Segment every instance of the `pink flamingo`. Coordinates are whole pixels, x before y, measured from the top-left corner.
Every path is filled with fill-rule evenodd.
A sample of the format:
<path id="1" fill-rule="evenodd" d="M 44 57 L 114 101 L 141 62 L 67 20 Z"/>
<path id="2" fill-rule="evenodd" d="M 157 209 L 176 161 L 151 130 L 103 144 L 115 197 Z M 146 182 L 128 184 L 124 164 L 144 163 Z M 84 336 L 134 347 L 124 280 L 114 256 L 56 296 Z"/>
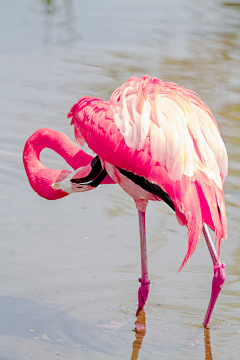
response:
<path id="1" fill-rule="evenodd" d="M 85 142 L 97 155 L 94 159 L 85 153 L 64 134 L 48 129 L 40 129 L 31 136 L 26 143 L 23 156 L 25 168 L 31 185 L 39 195 L 51 200 L 63 197 L 71 193 L 91 190 L 100 184 L 118 183 L 135 201 L 139 217 L 141 252 L 141 283 L 138 293 L 138 314 L 145 304 L 148 296 L 150 283 L 148 275 L 145 222 L 146 207 L 149 200 L 166 202 L 175 212 L 178 222 L 188 227 L 188 251 L 178 271 L 180 271 L 194 251 L 199 240 L 202 230 L 214 265 L 214 273 L 211 298 L 203 325 L 207 327 L 217 299 L 225 280 L 224 264 L 219 261 L 221 239 L 227 236 L 227 227 L 223 189 L 223 185 L 228 169 L 227 153 L 216 121 L 207 105 L 193 92 L 170 82 L 163 82 L 156 78 L 145 76 L 142 78 L 132 77 L 112 94 L 108 102 L 87 96 L 80 99 L 72 108 L 68 115 L 72 119 L 71 123 L 74 127 L 76 140 L 83 146 Z M 47 168 L 39 161 L 39 154 L 44 147 L 48 147 L 59 153 L 75 171 L 53 170 Z M 207 224 L 215 233 L 215 245 L 218 241 L 218 255 L 216 252 L 208 231 Z"/>

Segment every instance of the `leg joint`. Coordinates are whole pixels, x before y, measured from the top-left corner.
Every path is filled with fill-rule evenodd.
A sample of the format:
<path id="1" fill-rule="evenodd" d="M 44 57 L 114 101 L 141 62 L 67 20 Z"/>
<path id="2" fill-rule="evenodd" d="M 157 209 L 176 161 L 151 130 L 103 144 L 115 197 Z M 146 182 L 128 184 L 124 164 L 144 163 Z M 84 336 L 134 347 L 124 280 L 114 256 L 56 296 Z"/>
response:
<path id="1" fill-rule="evenodd" d="M 224 283 L 226 278 L 226 274 L 224 268 L 226 266 L 224 262 L 223 264 L 219 264 L 214 267 L 214 276 L 213 281 L 217 287 L 218 285 L 221 289 Z"/>

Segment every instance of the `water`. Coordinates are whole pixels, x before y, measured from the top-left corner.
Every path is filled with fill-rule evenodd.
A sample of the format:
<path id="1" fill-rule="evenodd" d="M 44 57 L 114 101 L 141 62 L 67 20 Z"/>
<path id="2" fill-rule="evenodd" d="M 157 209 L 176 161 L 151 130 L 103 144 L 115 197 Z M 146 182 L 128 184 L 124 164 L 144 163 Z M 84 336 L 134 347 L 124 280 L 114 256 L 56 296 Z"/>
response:
<path id="1" fill-rule="evenodd" d="M 21 0 L 0 0 L 0 84 L 1 88 L 0 109 L 1 128 L 0 145 L 1 250 L 0 255 L 1 271 L 0 294 L 0 359 L 132 359 L 217 359 L 238 359 L 240 348 L 240 248 L 239 239 L 240 191 L 240 9 L 239 2 L 204 1 L 127 1 Z M 146 322 L 146 331 L 140 328 L 134 333 L 140 260 L 137 213 L 132 199 L 116 185 L 102 186 L 92 192 L 72 195 L 61 200 L 51 202 L 37 196 L 30 187 L 22 163 L 22 151 L 26 140 L 37 128 L 48 127 L 62 131 L 74 140 L 73 129 L 66 118 L 66 114 L 77 99 L 84 95 L 95 96 L 107 101 L 113 90 L 133 75 L 141 76 L 145 74 L 176 82 L 197 92 L 208 104 L 216 117 L 229 154 L 229 172 L 224 188 L 228 221 L 228 240 L 222 243 L 221 260 L 226 263 L 227 278 L 213 314 L 209 334 L 201 327 L 210 297 L 212 270 L 211 260 L 202 237 L 192 258 L 180 273 L 176 274 L 187 250 L 187 229 L 179 226 L 173 213 L 164 204 L 151 203 L 147 212 L 148 253 L 151 288 L 145 311 L 138 319 L 139 324 Z M 51 168 L 68 168 L 62 159 L 51 151 L 43 150 L 42 161 Z"/>

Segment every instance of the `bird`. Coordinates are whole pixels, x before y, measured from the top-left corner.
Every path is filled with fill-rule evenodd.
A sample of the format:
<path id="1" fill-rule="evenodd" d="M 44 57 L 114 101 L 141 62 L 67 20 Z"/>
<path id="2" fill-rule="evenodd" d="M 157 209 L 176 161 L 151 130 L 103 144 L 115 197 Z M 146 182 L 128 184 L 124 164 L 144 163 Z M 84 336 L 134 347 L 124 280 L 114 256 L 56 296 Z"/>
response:
<path id="1" fill-rule="evenodd" d="M 134 200 L 138 211 L 141 255 L 141 269 L 140 286 L 138 292 L 138 306 L 137 315 L 143 309 L 149 294 L 150 282 L 148 273 L 145 216 L 148 201 L 163 201 L 174 211 L 179 224 L 188 228 L 188 251 L 178 271 L 180 271 L 194 251 L 203 232 L 214 266 L 211 297 L 203 324 L 207 329 L 217 299 L 226 277 L 223 263 L 219 261 L 221 240 L 227 237 L 227 224 L 223 188 L 223 184 L 228 172 L 228 155 L 218 125 L 210 109 L 195 92 L 171 82 L 166 82 L 148 75 L 141 77 L 133 76 L 113 92 L 108 102 L 88 96 L 81 97 L 68 114 L 74 129 L 75 137 L 81 148 L 86 142 L 96 155 L 92 157 L 84 152 L 64 134 L 50 129 L 40 129 L 27 140 L 23 154 L 24 164 L 30 184 L 39 195 L 49 199 L 57 199 L 76 192 L 89 191 L 102 184 L 119 184 Z M 74 171 L 46 169 L 39 159 L 39 154 L 44 147 L 49 147 L 63 156 Z M 218 246 L 217 253 L 207 227 L 215 231 L 215 242 Z"/>

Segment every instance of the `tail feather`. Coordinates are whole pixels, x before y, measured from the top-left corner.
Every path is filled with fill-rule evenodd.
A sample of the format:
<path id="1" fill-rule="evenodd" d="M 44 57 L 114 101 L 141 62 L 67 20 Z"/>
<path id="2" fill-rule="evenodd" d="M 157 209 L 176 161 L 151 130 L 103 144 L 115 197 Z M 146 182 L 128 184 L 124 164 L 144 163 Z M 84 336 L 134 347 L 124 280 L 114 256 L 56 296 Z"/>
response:
<path id="1" fill-rule="evenodd" d="M 223 193 L 218 187 L 213 180 L 209 179 L 205 173 L 200 171 L 194 175 L 196 175 L 195 181 L 193 182 L 189 179 L 185 192 L 180 192 L 175 190 L 175 198 L 178 198 L 175 208 L 179 207 L 181 203 L 181 212 L 183 209 L 185 215 L 188 229 L 188 250 L 183 262 L 178 271 L 179 272 L 186 263 L 195 250 L 201 235 L 203 224 L 206 223 L 215 233 L 215 244 L 218 244 L 218 256 L 220 255 L 221 239 L 223 238 L 227 238 L 227 225 L 225 207 Z"/>
<path id="2" fill-rule="evenodd" d="M 203 224 L 203 219 L 200 201 L 198 195 L 196 186 L 195 182 L 190 184 L 188 193 L 183 197 L 185 197 L 184 204 L 185 209 L 184 210 L 187 222 L 188 232 L 188 248 L 187 253 L 178 271 L 179 272 L 186 263 L 189 258 L 195 250 L 201 235 Z"/>
<path id="3" fill-rule="evenodd" d="M 204 173 L 199 171 L 198 178 L 197 182 L 201 188 L 207 204 L 209 208 L 209 212 L 203 212 L 204 222 L 211 228 L 215 231 L 215 244 L 218 243 L 218 256 L 220 255 L 220 251 L 221 241 L 222 237 L 227 238 L 227 225 L 224 198 L 223 192 L 218 188 L 214 181 L 210 179 L 210 185 L 209 180 Z M 209 215 L 210 212 L 210 217 Z"/>

